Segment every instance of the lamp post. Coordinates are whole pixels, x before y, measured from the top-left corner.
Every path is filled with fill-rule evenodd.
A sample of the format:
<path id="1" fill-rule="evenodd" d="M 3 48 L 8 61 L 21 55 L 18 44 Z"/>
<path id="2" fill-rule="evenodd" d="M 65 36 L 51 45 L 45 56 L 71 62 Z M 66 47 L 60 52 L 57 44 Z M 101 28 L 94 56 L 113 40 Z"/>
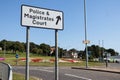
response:
<path id="1" fill-rule="evenodd" d="M 85 34 L 85 45 L 86 57 L 86 68 L 88 68 L 88 50 L 87 46 L 88 42 L 87 39 L 87 35 L 86 22 L 86 0 L 84 0 L 84 22 Z"/>

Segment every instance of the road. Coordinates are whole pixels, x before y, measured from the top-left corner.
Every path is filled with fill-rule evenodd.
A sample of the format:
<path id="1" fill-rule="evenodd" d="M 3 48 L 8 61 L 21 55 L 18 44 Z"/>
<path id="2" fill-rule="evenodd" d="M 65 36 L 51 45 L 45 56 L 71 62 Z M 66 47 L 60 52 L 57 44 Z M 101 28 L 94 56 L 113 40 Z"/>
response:
<path id="1" fill-rule="evenodd" d="M 59 70 L 59 80 L 120 80 L 120 74 L 113 73 L 103 72 L 94 71 L 84 70 L 72 69 L 69 67 L 60 67 Z M 30 75 L 33 76 L 40 78 L 42 78 L 44 80 L 54 80 L 54 68 L 52 67 L 30 67 Z M 16 72 L 24 74 L 25 72 L 25 67 L 14 66 L 13 69 L 14 72 Z"/>
<path id="2" fill-rule="evenodd" d="M 115 68 L 120 69 L 120 63 L 108 63 L 108 67 L 111 68 Z"/>

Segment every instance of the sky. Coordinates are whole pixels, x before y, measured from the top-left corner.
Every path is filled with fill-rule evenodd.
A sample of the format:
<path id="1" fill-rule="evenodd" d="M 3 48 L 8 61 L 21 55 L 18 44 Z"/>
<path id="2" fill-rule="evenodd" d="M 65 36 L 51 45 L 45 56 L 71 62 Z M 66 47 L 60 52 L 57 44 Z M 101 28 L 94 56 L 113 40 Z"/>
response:
<path id="1" fill-rule="evenodd" d="M 85 40 L 84 23 L 84 0 L 0 0 L 0 40 L 7 39 L 5 40 L 15 41 L 26 42 L 26 27 L 21 26 L 20 21 L 21 23 L 21 5 L 24 4 L 38 7 L 51 9 L 63 11 L 64 15 L 64 29 L 58 31 L 58 46 L 59 46 L 65 49 L 69 49 L 74 48 L 78 50 L 83 50 L 85 49 L 85 45 L 83 43 L 84 38 Z M 120 32 L 120 0 L 86 0 L 86 20 L 87 34 L 87 38 L 90 42 L 90 44 L 88 44 L 88 46 L 93 45 L 98 45 L 102 47 L 103 46 L 107 49 L 111 48 L 120 53 L 120 36 L 119 38 Z M 34 28 L 30 27 L 30 42 L 35 42 L 33 43 L 38 44 L 45 43 L 50 45 L 53 46 L 55 45 L 55 30 L 38 28 Z M 104 42 L 102 46 L 102 41 Z"/>

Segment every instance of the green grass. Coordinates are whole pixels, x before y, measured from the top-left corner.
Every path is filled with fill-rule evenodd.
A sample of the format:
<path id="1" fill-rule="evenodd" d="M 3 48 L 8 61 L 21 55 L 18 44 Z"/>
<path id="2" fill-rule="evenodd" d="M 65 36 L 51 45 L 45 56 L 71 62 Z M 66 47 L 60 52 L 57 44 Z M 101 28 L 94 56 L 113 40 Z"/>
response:
<path id="1" fill-rule="evenodd" d="M 15 54 L 13 54 L 7 53 L 9 54 L 5 54 L 5 60 L 6 61 L 2 61 L 4 62 L 14 66 L 15 64 L 16 66 L 16 61 Z M 59 66 L 66 66 L 64 67 L 68 66 L 70 67 L 73 66 L 77 66 L 81 67 L 85 66 L 86 62 L 85 64 L 85 61 L 80 61 L 82 62 L 74 63 L 68 63 L 70 62 L 63 63 L 59 63 Z M 54 66 L 55 65 L 53 61 L 53 63 L 47 62 L 30 62 L 30 66 Z M 30 54 L 30 58 L 38 58 L 46 60 L 53 59 L 56 57 L 41 56 L 40 55 Z M 88 66 L 99 66 L 103 65 L 103 63 L 95 62 L 88 62 Z M 18 62 L 18 66 L 24 66 L 26 63 L 24 61 L 20 61 L 20 59 Z M 25 55 L 27 54 L 23 53 L 18 53 L 19 55 L 19 59 L 21 58 L 25 58 Z M 3 53 L 0 53 L 0 57 L 3 57 L 4 55 Z"/>
<path id="2" fill-rule="evenodd" d="M 23 74 L 17 73 L 13 73 L 13 80 L 25 80 L 25 76 Z M 36 78 L 32 77 L 30 77 L 30 80 L 38 80 Z"/>
<path id="3" fill-rule="evenodd" d="M 59 66 L 65 67 L 69 66 L 67 67 L 76 66 L 82 67 L 86 65 L 86 62 L 84 61 L 80 61 L 82 62 L 73 63 L 67 62 L 63 63 L 61 62 L 60 61 Z M 53 62 L 30 62 L 30 64 L 29 62 L 30 66 L 41 66 L 48 67 L 53 66 L 56 64 Z M 14 66 L 16 65 L 16 59 L 14 58 L 6 58 L 5 62 L 4 60 L 3 62 L 7 63 Z M 91 66 L 102 66 L 103 64 L 104 63 L 94 62 L 88 62 L 88 65 Z M 24 62 L 22 61 L 18 61 L 18 66 L 24 66 L 26 64 L 24 60 Z"/>

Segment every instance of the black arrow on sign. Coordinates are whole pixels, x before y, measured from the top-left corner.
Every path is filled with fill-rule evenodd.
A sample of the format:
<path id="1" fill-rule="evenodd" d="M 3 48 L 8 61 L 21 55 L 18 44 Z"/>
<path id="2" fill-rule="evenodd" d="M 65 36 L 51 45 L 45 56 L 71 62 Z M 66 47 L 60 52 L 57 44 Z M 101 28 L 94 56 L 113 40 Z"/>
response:
<path id="1" fill-rule="evenodd" d="M 61 20 L 61 17 L 59 16 L 55 17 L 57 18 L 56 25 L 58 24 L 59 20 Z"/>

